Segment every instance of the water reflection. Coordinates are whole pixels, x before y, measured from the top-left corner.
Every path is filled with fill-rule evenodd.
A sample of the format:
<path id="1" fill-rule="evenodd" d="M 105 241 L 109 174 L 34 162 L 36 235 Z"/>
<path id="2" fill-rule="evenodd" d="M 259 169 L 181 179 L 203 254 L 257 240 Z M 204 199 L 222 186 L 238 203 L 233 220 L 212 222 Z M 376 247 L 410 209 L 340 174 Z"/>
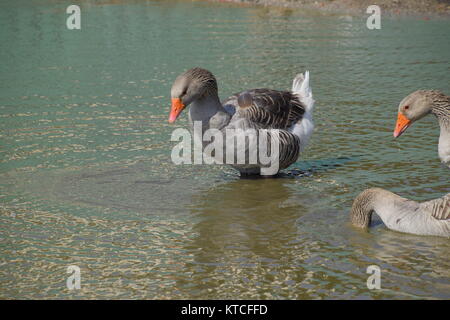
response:
<path id="1" fill-rule="evenodd" d="M 269 283 L 274 286 L 279 285 L 275 279 L 279 276 L 277 270 L 284 264 L 295 260 L 299 253 L 288 249 L 297 238 L 297 220 L 304 212 L 304 207 L 298 203 L 290 204 L 290 200 L 293 196 L 293 190 L 284 179 L 266 179 L 262 180 L 236 180 L 214 187 L 200 195 L 195 195 L 192 199 L 191 212 L 197 222 L 191 230 L 197 235 L 183 247 L 193 255 L 192 262 L 186 265 L 186 270 L 182 273 L 190 276 L 178 280 L 177 284 L 185 290 L 194 290 L 199 298 L 204 290 L 208 291 L 211 297 L 222 293 L 225 285 L 229 290 L 234 285 L 233 291 L 243 286 L 251 289 L 240 298 L 258 296 L 252 289 L 258 283 Z M 233 292 L 226 290 L 225 295 L 232 296 Z M 303 251 L 301 257 L 307 257 L 308 253 Z M 268 296 L 274 294 L 267 291 Z M 262 290 L 255 287 L 255 291 Z"/>

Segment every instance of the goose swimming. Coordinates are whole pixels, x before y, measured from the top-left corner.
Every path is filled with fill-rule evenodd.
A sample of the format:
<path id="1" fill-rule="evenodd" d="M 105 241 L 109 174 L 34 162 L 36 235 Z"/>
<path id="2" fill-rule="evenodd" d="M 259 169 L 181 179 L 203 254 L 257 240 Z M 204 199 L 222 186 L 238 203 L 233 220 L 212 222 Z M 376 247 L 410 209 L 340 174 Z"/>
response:
<path id="1" fill-rule="evenodd" d="M 279 170 L 286 168 L 296 161 L 308 142 L 314 127 L 312 116 L 314 102 L 309 84 L 309 71 L 298 75 L 294 78 L 291 91 L 281 91 L 269 89 L 253 89 L 234 94 L 221 103 L 219 99 L 217 82 L 214 76 L 210 71 L 197 67 L 186 71 L 176 78 L 171 89 L 171 98 L 172 104 L 168 122 L 173 123 L 184 109 L 189 105 L 189 122 L 192 130 L 196 122 L 201 122 L 201 136 L 209 129 L 219 130 L 225 134 L 229 129 L 263 129 L 269 140 L 276 139 L 279 144 L 278 154 L 279 164 Z M 251 174 L 258 174 L 265 175 L 262 170 L 264 166 L 258 158 L 257 163 L 231 163 L 242 175 Z M 276 129 L 277 139 L 273 133 Z M 251 150 L 246 149 L 247 156 Z"/>
<path id="2" fill-rule="evenodd" d="M 450 193 L 440 198 L 420 203 L 399 196 L 389 191 L 379 188 L 372 188 L 364 191 L 357 196 L 353 203 L 350 215 L 351 223 L 355 226 L 362 228 L 368 228 L 370 224 L 372 215 L 374 212 L 380 217 L 388 229 L 411 234 L 450 237 Z"/>
<path id="3" fill-rule="evenodd" d="M 419 90 L 412 93 L 406 97 L 400 102 L 398 112 L 398 117 L 395 129 L 393 134 L 395 138 L 399 137 L 402 133 L 416 121 L 431 113 L 435 115 L 438 121 L 440 128 L 440 134 L 438 148 L 439 156 L 442 162 L 448 164 L 450 167 L 450 97 L 437 90 Z"/>

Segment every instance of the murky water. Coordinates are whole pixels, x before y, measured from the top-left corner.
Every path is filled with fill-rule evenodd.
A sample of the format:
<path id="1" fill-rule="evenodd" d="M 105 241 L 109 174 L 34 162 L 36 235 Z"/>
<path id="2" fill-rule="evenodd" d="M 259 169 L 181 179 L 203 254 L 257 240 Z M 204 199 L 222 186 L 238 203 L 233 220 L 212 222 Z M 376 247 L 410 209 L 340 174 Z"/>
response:
<path id="1" fill-rule="evenodd" d="M 0 13 L 0 80 L 0 229 L 0 298 L 220 298 L 293 299 L 326 298 L 450 298 L 450 244 L 447 238 L 420 237 L 389 231 L 380 223 L 367 233 L 350 227 L 347 216 L 354 196 L 367 187 L 378 186 L 419 201 L 450 193 L 449 171 L 439 163 L 437 152 L 438 127 L 433 117 L 423 119 L 398 140 L 391 138 L 399 100 L 417 88 L 435 88 L 450 93 L 450 20 L 382 17 L 382 30 L 367 30 L 363 16 L 324 15 L 312 12 L 232 6 L 198 2 L 155 1 L 118 3 L 81 1 L 82 30 L 66 30 L 66 5 L 53 1 L 2 1 Z M 309 147 L 285 178 L 244 181 L 229 167 L 200 165 L 177 166 L 172 163 L 170 135 L 174 128 L 187 126 L 186 114 L 174 125 L 167 124 L 170 86 L 177 74 L 194 65 L 208 68 L 217 76 L 222 97 L 246 88 L 265 87 L 289 89 L 293 75 L 308 68 L 311 72 L 313 90 L 317 102 L 314 114 L 316 127 Z M 81 290 L 69 291 L 66 287 L 68 265 L 78 265 L 81 270 Z M 381 290 L 368 290 L 366 268 L 374 264 L 381 268 Z"/>

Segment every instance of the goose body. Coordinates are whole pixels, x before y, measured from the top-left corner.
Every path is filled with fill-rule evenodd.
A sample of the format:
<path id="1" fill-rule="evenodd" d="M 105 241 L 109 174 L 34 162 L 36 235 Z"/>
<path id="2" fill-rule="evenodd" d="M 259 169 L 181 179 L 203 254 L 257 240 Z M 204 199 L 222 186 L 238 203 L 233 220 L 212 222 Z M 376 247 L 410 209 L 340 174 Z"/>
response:
<path id="1" fill-rule="evenodd" d="M 226 133 L 230 130 L 241 131 L 255 129 L 255 139 L 267 138 L 267 142 L 274 138 L 279 144 L 279 169 L 284 169 L 296 161 L 308 142 L 314 127 L 312 116 L 314 102 L 309 84 L 309 72 L 299 75 L 294 79 L 291 91 L 281 91 L 269 89 L 256 89 L 248 90 L 234 94 L 220 103 L 218 96 L 216 79 L 209 71 L 199 68 L 193 68 L 178 76 L 171 89 L 172 103 L 172 108 L 169 122 L 174 122 L 182 110 L 189 104 L 189 121 L 192 129 L 198 120 L 202 125 L 202 137 L 207 129 L 216 129 L 221 131 L 224 136 L 225 146 L 233 146 L 232 137 Z M 249 155 L 252 151 L 247 146 L 244 150 L 236 147 L 236 157 L 239 152 L 246 154 L 244 163 L 235 160 L 230 164 L 242 174 L 262 174 L 263 164 L 258 157 L 256 164 L 248 162 Z M 259 144 L 257 148 L 263 148 Z"/>
<path id="2" fill-rule="evenodd" d="M 350 217 L 352 224 L 358 227 L 365 228 L 369 227 L 372 215 L 375 212 L 382 220 L 386 227 L 392 230 L 411 234 L 450 237 L 450 193 L 440 198 L 420 203 L 418 202 L 406 199 L 386 190 L 378 188 L 372 188 L 364 191 L 358 195 L 355 199 L 351 210 Z"/>
<path id="3" fill-rule="evenodd" d="M 418 90 L 405 97 L 399 104 L 397 121 L 394 133 L 395 138 L 399 137 L 404 131 L 416 121 L 429 114 L 434 114 L 440 127 L 440 133 L 438 147 L 439 159 L 450 167 L 450 97 L 437 90 Z"/>

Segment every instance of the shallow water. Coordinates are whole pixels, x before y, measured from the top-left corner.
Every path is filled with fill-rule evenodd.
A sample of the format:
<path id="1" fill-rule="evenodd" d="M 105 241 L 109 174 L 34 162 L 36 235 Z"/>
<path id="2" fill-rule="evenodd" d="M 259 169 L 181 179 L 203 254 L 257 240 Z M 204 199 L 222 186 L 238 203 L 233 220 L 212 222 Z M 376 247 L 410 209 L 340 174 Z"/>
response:
<path id="1" fill-rule="evenodd" d="M 423 119 L 396 141 L 392 137 L 399 100 L 417 88 L 434 88 L 449 93 L 450 67 L 450 20 L 382 17 L 382 30 L 367 30 L 364 17 L 194 2 L 157 1 L 101 2 L 82 1 L 82 30 L 66 30 L 66 5 L 51 1 L 2 1 L 0 13 L 1 67 L 0 126 L 0 298 L 134 298 L 159 299 L 180 298 L 291 299 L 330 298 L 450 298 L 450 246 L 449 239 L 408 235 L 390 231 L 379 223 L 367 233 L 350 227 L 347 219 L 353 198 L 366 187 L 380 186 L 414 200 L 427 200 L 450 192 L 449 171 L 439 163 L 437 152 L 438 126 L 432 116 Z M 314 115 L 316 127 L 309 147 L 283 178 L 274 179 L 242 179 L 229 167 L 200 165 L 174 165 L 170 159 L 172 129 L 188 126 L 185 113 L 175 125 L 167 124 L 170 86 L 178 73 L 196 65 L 210 69 L 218 78 L 221 98 L 240 90 L 257 87 L 288 88 L 294 75 L 309 68 L 316 104 Z M 69 291 L 66 287 L 67 265 L 81 267 L 81 290 Z M 369 290 L 366 285 L 368 265 L 381 267 L 381 290 Z"/>

